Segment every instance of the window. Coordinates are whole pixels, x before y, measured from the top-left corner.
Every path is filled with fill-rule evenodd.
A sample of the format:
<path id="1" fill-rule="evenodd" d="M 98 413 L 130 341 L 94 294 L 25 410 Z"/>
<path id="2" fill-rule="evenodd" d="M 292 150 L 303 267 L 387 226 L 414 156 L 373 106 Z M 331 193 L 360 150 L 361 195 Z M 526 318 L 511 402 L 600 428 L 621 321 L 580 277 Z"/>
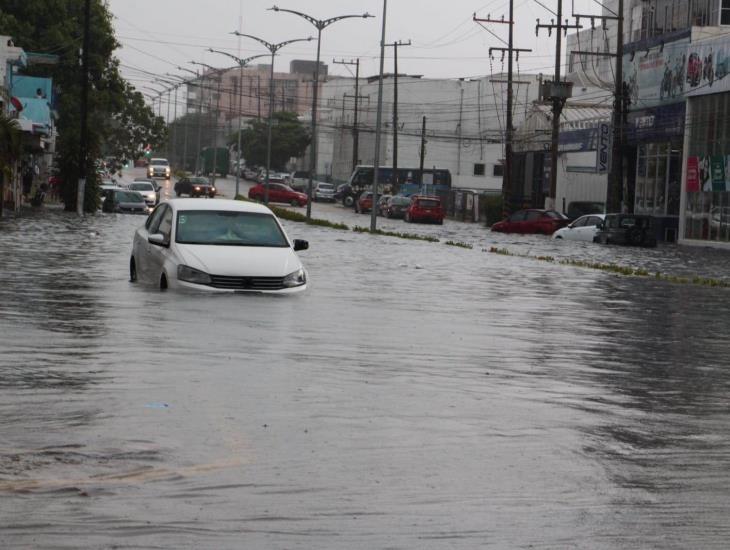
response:
<path id="1" fill-rule="evenodd" d="M 730 25 L 730 0 L 722 0 L 721 6 L 720 23 L 722 25 Z"/>
<path id="2" fill-rule="evenodd" d="M 588 219 L 589 218 L 583 217 L 582 217 L 574 222 L 573 221 L 572 227 L 574 228 L 581 227 L 585 226 Z"/>
<path id="3" fill-rule="evenodd" d="M 473 175 L 476 176 L 484 176 L 485 174 L 485 164 L 481 163 L 475 163 L 474 166 L 473 171 Z"/>
<path id="4" fill-rule="evenodd" d="M 501 164 L 495 164 L 493 167 L 493 176 L 496 177 L 503 177 L 504 173 L 504 166 Z"/>
<path id="5" fill-rule="evenodd" d="M 526 215 L 526 211 L 518 211 L 510 216 L 509 219 L 510 222 L 515 222 L 524 221 Z"/>
<path id="6" fill-rule="evenodd" d="M 159 227 L 157 232 L 162 233 L 165 237 L 165 241 L 169 242 L 172 225 L 172 211 L 168 206 L 165 210 L 161 220 L 159 224 Z"/>
<path id="7" fill-rule="evenodd" d="M 538 220 L 542 217 L 542 213 L 538 211 L 528 211 L 527 213 L 526 220 L 529 221 L 534 221 Z"/>

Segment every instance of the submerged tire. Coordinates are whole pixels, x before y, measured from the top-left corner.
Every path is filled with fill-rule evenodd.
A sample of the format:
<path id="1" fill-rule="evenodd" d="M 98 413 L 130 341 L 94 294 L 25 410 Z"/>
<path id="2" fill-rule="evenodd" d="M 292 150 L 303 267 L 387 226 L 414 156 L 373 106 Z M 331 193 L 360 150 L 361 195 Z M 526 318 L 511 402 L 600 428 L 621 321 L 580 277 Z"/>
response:
<path id="1" fill-rule="evenodd" d="M 138 278 L 137 276 L 136 263 L 134 258 L 133 256 L 130 260 L 130 282 L 136 282 Z"/>
<path id="2" fill-rule="evenodd" d="M 168 284 L 167 279 L 165 274 L 163 273 L 160 278 L 160 290 L 165 290 L 168 288 Z"/>

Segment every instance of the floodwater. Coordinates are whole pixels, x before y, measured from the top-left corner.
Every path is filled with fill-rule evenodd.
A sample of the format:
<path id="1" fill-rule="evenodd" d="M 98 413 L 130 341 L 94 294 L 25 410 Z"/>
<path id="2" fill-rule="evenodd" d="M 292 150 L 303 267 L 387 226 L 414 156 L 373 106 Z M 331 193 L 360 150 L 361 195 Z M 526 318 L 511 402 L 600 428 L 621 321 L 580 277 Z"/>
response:
<path id="1" fill-rule="evenodd" d="M 311 249 L 300 253 L 312 280 L 307 293 L 291 297 L 163 292 L 128 282 L 128 259 L 133 231 L 144 218 L 118 215 L 75 217 L 49 209 L 0 222 L 0 548 L 349 549 L 533 548 L 650 549 L 727 548 L 730 528 L 730 291 L 630 277 L 484 252 L 491 246 L 504 246 L 521 253 L 546 253 L 642 265 L 667 273 L 727 276 L 727 254 L 665 247 L 650 251 L 553 242 L 543 238 L 492 235 L 479 226 L 448 222 L 442 227 L 392 225 L 392 229 L 433 232 L 477 245 L 472 249 L 288 224 L 290 236 L 310 240 Z"/>

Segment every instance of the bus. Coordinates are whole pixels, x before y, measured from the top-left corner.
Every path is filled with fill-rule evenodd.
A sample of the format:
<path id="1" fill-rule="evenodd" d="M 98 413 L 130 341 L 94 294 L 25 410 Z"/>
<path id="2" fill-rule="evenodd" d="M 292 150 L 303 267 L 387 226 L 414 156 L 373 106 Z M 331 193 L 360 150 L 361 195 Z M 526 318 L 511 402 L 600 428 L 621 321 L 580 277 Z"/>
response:
<path id="1" fill-rule="evenodd" d="M 423 194 L 443 196 L 448 196 L 451 189 L 451 175 L 448 169 L 424 168 L 422 182 L 418 168 L 397 168 L 397 182 L 393 179 L 393 167 L 379 167 L 378 193 L 395 192 L 402 195 Z M 373 165 L 357 165 L 353 171 L 347 183 L 338 186 L 336 199 L 341 201 L 343 205 L 349 207 L 353 205 L 361 193 L 372 188 L 373 178 Z"/>

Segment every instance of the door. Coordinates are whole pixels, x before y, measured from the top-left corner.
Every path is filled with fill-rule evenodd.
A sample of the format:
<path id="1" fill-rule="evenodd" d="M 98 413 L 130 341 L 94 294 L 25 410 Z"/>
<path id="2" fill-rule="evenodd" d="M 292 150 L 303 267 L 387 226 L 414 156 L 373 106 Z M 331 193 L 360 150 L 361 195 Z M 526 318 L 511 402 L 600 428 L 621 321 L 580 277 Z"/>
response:
<path id="1" fill-rule="evenodd" d="M 154 244 L 147 242 L 146 276 L 149 281 L 155 284 L 159 282 L 164 267 L 165 261 L 170 253 L 169 245 L 171 241 L 171 237 L 173 216 L 172 209 L 167 205 L 163 205 L 163 210 L 156 224 L 151 224 L 149 230 L 149 234 L 153 234 L 160 233 L 165 236 L 165 241 L 169 246 L 163 246 Z"/>

